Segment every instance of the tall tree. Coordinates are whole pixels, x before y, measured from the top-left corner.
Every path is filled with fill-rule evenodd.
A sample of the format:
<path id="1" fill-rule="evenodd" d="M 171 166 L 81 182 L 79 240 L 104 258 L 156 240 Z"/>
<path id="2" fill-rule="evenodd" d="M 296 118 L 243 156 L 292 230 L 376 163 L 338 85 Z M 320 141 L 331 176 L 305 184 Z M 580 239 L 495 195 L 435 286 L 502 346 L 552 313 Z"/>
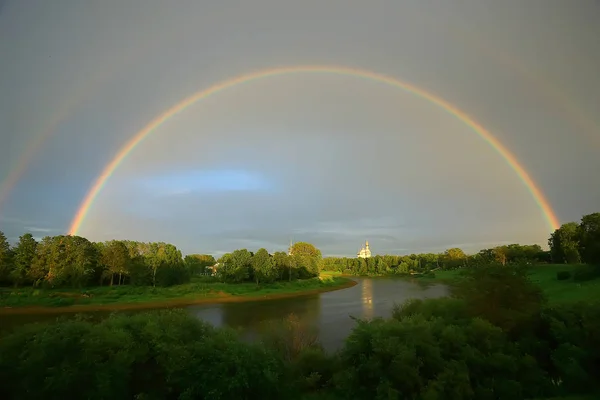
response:
<path id="1" fill-rule="evenodd" d="M 273 253 L 273 259 L 274 267 L 277 271 L 279 280 L 283 280 L 287 274 L 289 280 L 291 280 L 291 264 L 289 261 L 289 256 L 284 252 L 279 252 Z"/>
<path id="2" fill-rule="evenodd" d="M 114 240 L 106 243 L 101 250 L 100 259 L 101 263 L 105 266 L 104 276 L 110 276 L 110 286 L 113 286 L 115 275 L 118 275 L 118 284 L 121 284 L 123 276 L 127 274 L 130 264 L 130 260 L 128 248 L 122 241 Z"/>
<path id="3" fill-rule="evenodd" d="M 276 277 L 276 272 L 273 258 L 269 254 L 267 250 L 263 248 L 261 248 L 253 255 L 251 264 L 252 266 L 252 274 L 255 281 L 257 285 L 261 282 L 266 283 L 274 281 Z"/>
<path id="4" fill-rule="evenodd" d="M 580 252 L 582 257 L 582 261 L 589 264 L 595 264 L 600 265 L 600 213 L 594 213 L 583 216 L 579 227 L 580 245 Z"/>
<path id="5" fill-rule="evenodd" d="M 10 277 L 13 267 L 12 252 L 8 241 L 4 233 L 0 230 L 0 283 L 10 283 Z"/>
<path id="6" fill-rule="evenodd" d="M 291 247 L 291 251 L 292 255 L 303 256 L 313 257 L 319 259 L 323 258 L 322 257 L 321 251 L 312 244 L 304 242 L 297 242 Z"/>
<path id="7" fill-rule="evenodd" d="M 233 283 L 242 282 L 249 278 L 249 272 L 252 262 L 252 254 L 246 249 L 240 249 L 233 252 L 223 255 L 219 261 L 219 267 L 218 272 L 224 281 Z"/>
<path id="8" fill-rule="evenodd" d="M 36 254 L 37 242 L 29 232 L 19 237 L 19 241 L 13 250 L 14 258 L 14 268 L 11 277 L 15 285 L 16 286 L 24 284 L 28 279 L 31 267 Z"/>
<path id="9" fill-rule="evenodd" d="M 189 271 L 192 275 L 203 272 L 205 271 L 207 267 L 211 267 L 215 265 L 216 261 L 212 255 L 202 254 L 190 254 L 185 256 L 184 262 Z"/>
<path id="10" fill-rule="evenodd" d="M 553 262 L 558 263 L 577 263 L 581 262 L 581 258 L 579 250 L 580 246 L 580 229 L 578 224 L 574 222 L 570 222 L 564 224 L 558 229 L 553 232 L 548 242 Z"/>

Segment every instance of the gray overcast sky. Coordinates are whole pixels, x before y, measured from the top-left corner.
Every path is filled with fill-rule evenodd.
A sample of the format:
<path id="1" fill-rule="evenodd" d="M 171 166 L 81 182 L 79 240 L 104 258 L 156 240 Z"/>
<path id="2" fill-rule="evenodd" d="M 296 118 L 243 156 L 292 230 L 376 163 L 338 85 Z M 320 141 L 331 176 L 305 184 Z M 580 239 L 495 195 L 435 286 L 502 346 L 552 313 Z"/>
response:
<path id="1" fill-rule="evenodd" d="M 13 240 L 27 230 L 38 237 L 66 232 L 87 190 L 118 149 L 154 117 L 192 93 L 237 75 L 278 66 L 321 64 L 360 68 L 392 76 L 438 95 L 475 118 L 512 151 L 546 195 L 561 222 L 578 220 L 583 214 L 600 211 L 600 156 L 600 3 L 596 1 L 504 0 L 353 1 L 329 0 L 179 1 L 145 0 L 7 0 L 0 6 L 0 179 L 5 180 L 32 146 L 44 139 L 0 205 L 0 228 Z M 376 254 L 439 251 L 457 245 L 469 251 L 504 243 L 546 243 L 550 230 L 531 194 L 504 160 L 469 127 L 432 103 L 390 86 L 360 78 L 328 74 L 295 74 L 274 77 L 237 86 L 198 102 L 162 125 L 126 158 L 98 196 L 79 232 L 93 241 L 117 238 L 174 243 L 184 251 L 219 254 L 238 248 L 281 250 L 293 239 L 314 242 L 326 255 L 353 255 L 367 238 Z"/>

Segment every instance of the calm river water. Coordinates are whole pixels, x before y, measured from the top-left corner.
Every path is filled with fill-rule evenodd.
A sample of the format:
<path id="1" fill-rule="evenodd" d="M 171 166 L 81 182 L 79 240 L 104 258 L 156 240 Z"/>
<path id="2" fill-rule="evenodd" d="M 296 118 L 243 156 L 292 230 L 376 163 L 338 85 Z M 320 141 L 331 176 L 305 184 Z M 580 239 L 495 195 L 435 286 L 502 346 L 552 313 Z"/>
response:
<path id="1" fill-rule="evenodd" d="M 355 325 L 351 317 L 369 319 L 375 317 L 387 317 L 391 315 L 394 304 L 401 303 L 410 298 L 428 298 L 443 297 L 449 293 L 445 285 L 424 285 L 402 279 L 384 278 L 353 278 L 359 283 L 355 286 L 336 291 L 284 299 L 246 302 L 247 303 L 230 303 L 190 306 L 185 308 L 189 313 L 218 327 L 226 326 L 238 329 L 247 337 L 255 336 L 265 322 L 282 319 L 292 313 L 318 328 L 320 341 L 327 350 L 334 350 L 339 347 Z M 30 322 L 56 319 L 58 315 L 6 315 L 0 317 L 2 328 L 13 328 L 18 325 Z M 106 312 L 85 313 L 101 317 L 109 314 Z"/>

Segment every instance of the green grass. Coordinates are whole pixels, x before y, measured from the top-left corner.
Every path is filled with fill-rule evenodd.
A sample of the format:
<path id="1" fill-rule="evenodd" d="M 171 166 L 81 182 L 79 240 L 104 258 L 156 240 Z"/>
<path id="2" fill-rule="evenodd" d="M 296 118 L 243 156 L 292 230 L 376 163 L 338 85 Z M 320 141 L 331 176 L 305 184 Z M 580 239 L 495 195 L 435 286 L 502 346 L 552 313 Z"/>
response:
<path id="1" fill-rule="evenodd" d="M 530 277 L 532 281 L 540 286 L 550 303 L 573 303 L 581 301 L 600 301 L 600 277 L 589 281 L 578 282 L 571 279 L 559 281 L 556 276 L 559 271 L 572 271 L 577 267 L 574 265 L 552 264 L 534 266 L 531 269 Z M 459 268 L 458 270 L 440 271 L 435 271 L 435 278 L 422 276 L 420 279 L 430 281 L 439 281 L 450 284 L 460 281 L 462 272 Z"/>
<path id="2" fill-rule="evenodd" d="M 589 281 L 578 282 L 571 279 L 559 281 L 556 276 L 558 271 L 572 271 L 577 267 L 570 265 L 540 265 L 532 268 L 531 277 L 532 281 L 536 283 L 542 288 L 550 303 L 570 303 L 582 301 L 600 301 L 600 277 Z"/>
<path id="3" fill-rule="evenodd" d="M 258 297 L 272 295 L 283 295 L 309 291 L 330 289 L 347 285 L 350 280 L 340 277 L 324 277 L 288 282 L 279 282 L 268 284 L 258 285 L 251 283 L 229 284 L 217 282 L 208 278 L 196 278 L 191 283 L 164 288 L 160 287 L 112 286 L 97 287 L 81 289 L 64 289 L 4 288 L 0 289 L 0 307 L 22 307 L 26 306 L 49 307 L 62 307 L 74 305 L 86 305 L 129 304 L 142 303 L 194 301 L 235 297 Z"/>
<path id="4" fill-rule="evenodd" d="M 337 271 L 327 271 L 323 270 L 322 272 L 321 270 L 321 276 L 340 276 L 344 275 L 343 272 Z"/>

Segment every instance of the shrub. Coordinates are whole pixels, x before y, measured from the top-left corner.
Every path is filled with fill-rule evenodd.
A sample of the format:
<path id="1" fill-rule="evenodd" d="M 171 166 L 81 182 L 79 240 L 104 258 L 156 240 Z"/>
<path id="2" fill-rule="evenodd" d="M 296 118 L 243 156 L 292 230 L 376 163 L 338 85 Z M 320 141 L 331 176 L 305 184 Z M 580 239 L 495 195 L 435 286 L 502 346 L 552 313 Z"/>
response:
<path id="1" fill-rule="evenodd" d="M 2 338 L 0 345 L 0 399 L 130 399 L 134 398 L 161 399 L 186 399 L 199 398 L 222 399 L 280 399 L 278 383 L 282 375 L 281 363 L 274 355 L 258 345 L 241 342 L 235 334 L 226 330 L 218 330 L 188 315 L 181 309 L 126 316 L 114 315 L 99 323 L 78 319 L 46 325 L 36 324 L 24 327 Z"/>
<path id="2" fill-rule="evenodd" d="M 266 323 L 262 328 L 262 340 L 265 346 L 273 351 L 280 356 L 282 360 L 288 362 L 295 359 L 305 350 L 313 348 L 319 348 L 318 337 L 318 333 L 314 327 L 301 320 L 295 314 L 290 314 L 287 318 L 281 321 L 271 321 Z"/>
<path id="3" fill-rule="evenodd" d="M 528 398 L 540 395 L 541 388 L 548 387 L 547 379 L 531 357 L 521 354 L 517 346 L 506 338 L 502 330 L 483 320 L 475 318 L 461 324 L 450 324 L 442 318 L 432 318 L 427 320 L 418 314 L 401 320 L 374 320 L 370 322 L 361 321 L 351 334 L 340 354 L 344 369 L 338 374 L 339 389 L 344 398 L 361 399 L 407 398 L 416 399 L 499 399 Z"/>
<path id="4" fill-rule="evenodd" d="M 557 280 L 567 280 L 571 278 L 571 276 L 572 276 L 570 271 L 561 271 L 557 272 Z"/>

